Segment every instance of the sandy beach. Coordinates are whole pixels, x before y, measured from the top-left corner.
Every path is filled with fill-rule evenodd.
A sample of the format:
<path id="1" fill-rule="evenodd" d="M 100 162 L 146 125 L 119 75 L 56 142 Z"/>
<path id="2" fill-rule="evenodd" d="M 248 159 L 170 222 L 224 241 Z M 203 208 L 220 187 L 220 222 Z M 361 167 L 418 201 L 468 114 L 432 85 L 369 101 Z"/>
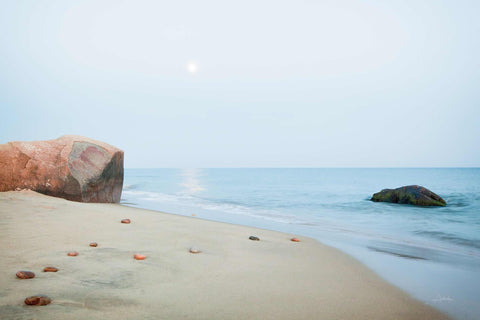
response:
<path id="1" fill-rule="evenodd" d="M 196 216 L 186 217 L 112 204 L 85 204 L 46 196 L 29 191 L 0 193 L 0 242 L 1 250 L 0 269 L 0 319 L 292 319 L 449 319 L 446 315 L 412 298 L 397 288 L 384 281 L 373 272 L 349 256 L 312 239 L 281 233 L 203 220 Z M 51 305 L 36 307 L 24 305 L 24 298 L 37 294 L 44 294 L 52 299 Z M 20 270 L 32 271 L 37 275 L 32 279 L 18 279 L 15 274 Z M 47 265 L 59 268 L 58 272 L 42 272 Z M 134 254 L 146 255 L 146 260 L 138 261 L 133 258 Z M 202 252 L 194 255 L 188 251 L 193 246 Z M 80 254 L 74 257 L 66 256 L 72 250 Z M 121 219 L 131 219 L 131 224 L 121 224 Z M 260 241 L 248 240 L 251 235 L 259 237 Z M 89 247 L 90 242 L 98 242 L 98 247 Z M 289 241 L 294 236 L 299 238 L 300 242 Z"/>

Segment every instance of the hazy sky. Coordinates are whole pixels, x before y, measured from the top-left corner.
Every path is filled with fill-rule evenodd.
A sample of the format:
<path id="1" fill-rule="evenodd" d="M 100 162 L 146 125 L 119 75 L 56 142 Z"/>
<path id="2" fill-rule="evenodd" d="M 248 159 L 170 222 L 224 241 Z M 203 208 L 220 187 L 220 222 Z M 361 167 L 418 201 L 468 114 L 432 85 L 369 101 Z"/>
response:
<path id="1" fill-rule="evenodd" d="M 43 1 L 0 0 L 0 141 L 53 139 L 65 134 L 78 134 L 107 142 L 125 150 L 125 167 L 311 167 L 480 166 L 480 1 L 400 0 L 358 1 L 349 0 L 315 1 L 152 1 Z"/>

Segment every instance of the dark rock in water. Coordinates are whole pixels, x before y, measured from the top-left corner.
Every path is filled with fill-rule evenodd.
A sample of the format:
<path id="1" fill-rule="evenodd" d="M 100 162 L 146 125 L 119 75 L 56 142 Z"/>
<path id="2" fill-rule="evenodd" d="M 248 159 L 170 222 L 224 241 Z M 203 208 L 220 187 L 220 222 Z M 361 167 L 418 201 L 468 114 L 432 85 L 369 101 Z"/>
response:
<path id="1" fill-rule="evenodd" d="M 254 236 L 250 236 L 249 239 L 255 241 L 259 241 L 260 239 L 258 237 Z"/>
<path id="2" fill-rule="evenodd" d="M 102 142 L 79 136 L 66 135 L 54 140 L 43 141 L 23 142 L 18 141 L 0 145 L 0 191 L 11 191 L 19 189 L 28 189 L 51 196 L 82 202 L 88 202 L 119 203 L 123 185 L 124 167 L 123 169 L 124 154 L 122 150 Z"/>
<path id="3" fill-rule="evenodd" d="M 35 273 L 30 271 L 18 271 L 16 274 L 17 278 L 24 279 L 30 279 L 35 277 Z"/>
<path id="4" fill-rule="evenodd" d="M 130 224 L 131 222 L 131 220 L 129 219 L 123 219 L 122 218 L 121 223 L 126 224 Z"/>
<path id="5" fill-rule="evenodd" d="M 42 295 L 34 295 L 36 296 L 31 296 L 26 298 L 24 302 L 26 303 L 24 304 L 35 306 L 42 306 L 47 305 L 51 303 L 51 299 L 49 297 Z"/>
<path id="6" fill-rule="evenodd" d="M 441 197 L 429 190 L 421 186 L 415 185 L 405 186 L 399 188 L 393 189 L 385 189 L 377 193 L 372 196 L 371 201 L 378 202 L 386 202 L 404 204 L 408 204 L 422 206 L 445 206 L 446 202 Z"/>

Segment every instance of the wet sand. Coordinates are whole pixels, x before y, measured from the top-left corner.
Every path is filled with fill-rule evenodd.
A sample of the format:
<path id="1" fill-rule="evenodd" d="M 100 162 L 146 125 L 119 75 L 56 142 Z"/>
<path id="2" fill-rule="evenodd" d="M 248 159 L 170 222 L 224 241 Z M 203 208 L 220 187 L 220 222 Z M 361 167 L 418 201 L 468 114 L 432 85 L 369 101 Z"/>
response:
<path id="1" fill-rule="evenodd" d="M 381 279 L 373 272 L 348 255 L 310 239 L 299 236 L 233 225 L 110 204 L 85 204 L 45 196 L 29 191 L 0 193 L 0 242 L 1 250 L 0 269 L 0 319 L 266 319 L 448 319 L 445 315 L 411 297 Z M 37 294 L 44 294 L 52 299 L 51 305 L 35 307 L 24 305 L 24 298 Z M 15 275 L 18 270 L 34 271 L 37 276 L 32 279 L 17 279 Z M 57 267 L 59 272 L 41 272 L 47 266 Z M 146 255 L 146 260 L 134 260 L 134 254 Z M 189 253 L 191 246 L 200 249 L 200 253 Z M 66 256 L 71 251 L 78 251 L 78 256 Z M 248 240 L 251 235 L 259 237 L 260 241 Z M 125 218 L 132 219 L 130 224 L 120 223 Z M 90 242 L 96 242 L 98 247 L 90 247 Z M 294 236 L 301 242 L 289 241 Z"/>

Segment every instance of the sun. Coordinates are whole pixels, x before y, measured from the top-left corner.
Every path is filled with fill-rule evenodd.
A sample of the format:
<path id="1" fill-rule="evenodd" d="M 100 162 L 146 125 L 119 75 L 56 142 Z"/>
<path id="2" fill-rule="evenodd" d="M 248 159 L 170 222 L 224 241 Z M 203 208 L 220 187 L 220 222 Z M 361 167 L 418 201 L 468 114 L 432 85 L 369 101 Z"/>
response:
<path id="1" fill-rule="evenodd" d="M 198 68 L 197 64 L 194 62 L 188 62 L 186 67 L 188 72 L 192 74 L 195 74 L 197 72 Z"/>

